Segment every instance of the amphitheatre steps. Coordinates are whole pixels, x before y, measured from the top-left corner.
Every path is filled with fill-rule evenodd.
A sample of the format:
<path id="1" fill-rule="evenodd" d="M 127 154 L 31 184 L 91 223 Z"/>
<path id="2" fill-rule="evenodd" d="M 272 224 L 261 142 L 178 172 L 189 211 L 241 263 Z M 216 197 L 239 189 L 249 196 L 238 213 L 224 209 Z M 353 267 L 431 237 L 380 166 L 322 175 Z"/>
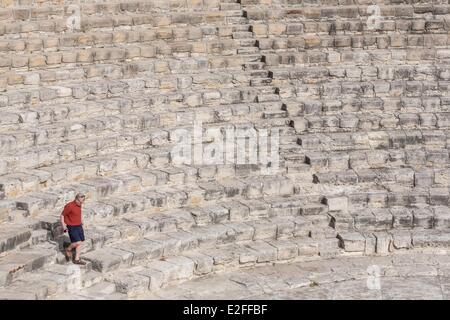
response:
<path id="1" fill-rule="evenodd" d="M 382 256 L 417 248 L 448 248 L 449 208 L 449 97 L 449 40 L 450 4 L 447 0 L 421 1 L 386 0 L 378 2 L 382 22 L 373 28 L 367 23 L 373 14 L 368 0 L 256 0 L 84 1 L 80 6 L 80 29 L 71 31 L 66 20 L 73 15 L 75 1 L 5 1 L 0 9 L 0 292 L 0 298 L 41 299 L 76 296 L 89 299 L 133 297 L 204 275 L 259 266 L 357 255 Z M 271 135 L 279 131 L 280 161 L 277 174 L 265 175 L 260 169 L 266 165 L 225 164 L 219 165 L 177 165 L 170 153 L 176 142 L 176 129 L 191 129 L 194 121 L 203 121 L 204 128 L 269 130 Z M 84 211 L 87 241 L 82 254 L 89 262 L 81 271 L 80 289 L 74 292 L 71 264 L 66 263 L 61 250 L 67 240 L 58 221 L 63 205 L 81 190 L 89 196 Z"/>

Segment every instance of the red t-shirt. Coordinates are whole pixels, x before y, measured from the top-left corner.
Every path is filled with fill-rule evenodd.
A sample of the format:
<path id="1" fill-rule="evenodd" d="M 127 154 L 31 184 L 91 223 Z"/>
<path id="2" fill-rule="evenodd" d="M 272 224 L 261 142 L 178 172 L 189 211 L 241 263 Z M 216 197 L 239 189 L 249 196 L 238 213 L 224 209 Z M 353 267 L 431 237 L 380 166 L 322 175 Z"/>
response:
<path id="1" fill-rule="evenodd" d="M 74 201 L 67 203 L 63 210 L 62 214 L 64 217 L 64 222 L 68 225 L 73 226 L 77 226 L 82 224 L 81 219 L 81 206 L 80 206 Z"/>

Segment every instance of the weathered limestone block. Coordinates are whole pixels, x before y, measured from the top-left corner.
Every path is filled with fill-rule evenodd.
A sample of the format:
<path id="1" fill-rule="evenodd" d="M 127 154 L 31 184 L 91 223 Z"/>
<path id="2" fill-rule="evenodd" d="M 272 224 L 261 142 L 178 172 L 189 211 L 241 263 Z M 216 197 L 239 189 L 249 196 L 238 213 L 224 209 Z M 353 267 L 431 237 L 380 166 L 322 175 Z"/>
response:
<path id="1" fill-rule="evenodd" d="M 269 208 L 267 204 L 261 200 L 240 200 L 239 202 L 245 206 L 249 209 L 248 217 L 253 219 L 264 218 L 268 217 L 269 215 Z"/>
<path id="2" fill-rule="evenodd" d="M 8 227 L 7 229 L 4 227 L 0 229 L 0 253 L 11 250 L 23 243 L 29 240 L 32 234 L 30 229 L 24 228 L 14 228 Z"/>
<path id="3" fill-rule="evenodd" d="M 390 208 L 390 211 L 393 217 L 393 225 L 394 229 L 401 227 L 407 227 L 411 228 L 413 225 L 413 212 L 410 210 L 406 208 L 398 207 L 393 207 L 395 208 Z"/>
<path id="4" fill-rule="evenodd" d="M 411 231 L 405 230 L 396 230 L 396 231 L 392 233 L 392 243 L 394 248 L 397 249 L 408 249 L 412 248 L 412 240 Z"/>
<path id="5" fill-rule="evenodd" d="M 136 273 L 142 270 L 140 268 L 131 268 L 125 271 L 120 271 L 116 273 L 111 277 L 108 277 L 108 279 L 115 284 L 117 292 L 127 294 L 128 297 L 135 297 L 141 294 L 148 292 L 150 283 L 150 278 L 146 276 Z"/>
<path id="6" fill-rule="evenodd" d="M 253 239 L 255 240 L 268 239 L 275 239 L 276 237 L 277 229 L 277 225 L 275 224 L 270 220 L 264 219 L 266 220 L 260 219 L 262 220 L 250 221 L 244 223 L 254 228 L 255 232 L 254 233 Z"/>
<path id="7" fill-rule="evenodd" d="M 226 196 L 228 197 L 232 197 L 237 196 L 242 194 L 246 188 L 246 187 L 245 183 L 237 179 L 232 178 L 228 178 L 222 180 L 218 182 L 220 185 L 224 187 L 224 191 Z"/>
<path id="8" fill-rule="evenodd" d="M 365 250 L 365 238 L 361 233 L 357 232 L 344 232 L 338 234 L 339 244 L 345 251 L 350 252 L 364 252 Z"/>
<path id="9" fill-rule="evenodd" d="M 328 209 L 329 211 L 333 211 L 348 212 L 348 198 L 346 197 L 332 196 L 328 196 L 324 198 L 324 204 L 328 205 Z"/>
<path id="10" fill-rule="evenodd" d="M 190 252 L 192 253 L 188 253 L 184 254 L 185 257 L 193 261 L 194 263 L 194 267 L 193 274 L 196 275 L 205 275 L 212 272 L 213 271 L 213 267 L 214 261 L 212 257 L 202 253 L 198 252 Z"/>
<path id="11" fill-rule="evenodd" d="M 276 236 L 276 240 L 277 239 L 291 238 L 293 236 L 295 227 L 295 222 L 289 219 L 289 220 L 284 217 L 276 217 L 269 220 L 273 221 L 271 222 L 277 226 Z"/>
<path id="12" fill-rule="evenodd" d="M 434 227 L 437 228 L 442 228 L 447 229 L 450 224 L 450 210 L 448 206 L 438 206 L 433 208 L 434 220 Z"/>
<path id="13" fill-rule="evenodd" d="M 382 232 L 376 232 L 378 233 L 374 233 L 374 235 L 376 239 L 376 253 L 380 255 L 387 255 L 391 250 L 392 252 L 392 241 L 391 237 L 388 233 Z"/>
<path id="14" fill-rule="evenodd" d="M 238 223 L 234 223 L 230 225 L 230 227 L 234 232 L 234 234 L 236 241 L 242 241 L 253 240 L 255 233 L 255 227 L 246 223 L 242 222 Z"/>
<path id="15" fill-rule="evenodd" d="M 413 220 L 413 226 L 416 227 L 427 228 L 425 229 L 432 228 L 434 225 L 434 215 L 432 211 L 428 208 L 418 208 L 412 210 Z"/>
<path id="16" fill-rule="evenodd" d="M 438 231 L 422 230 L 418 230 L 413 232 L 412 237 L 412 242 L 414 247 L 448 247 L 450 239 L 448 233 Z"/>
<path id="17" fill-rule="evenodd" d="M 277 260 L 287 260 L 296 258 L 298 255 L 298 246 L 294 243 L 288 240 L 271 240 L 267 241 L 267 243 L 273 246 L 277 249 Z"/>
<path id="18" fill-rule="evenodd" d="M 111 270 L 117 269 L 121 265 L 129 265 L 131 262 L 133 254 L 129 252 L 117 249 L 111 248 L 105 248 L 89 252 L 84 255 L 84 258 L 92 263 L 93 269 L 100 272 L 107 272 Z"/>
<path id="19" fill-rule="evenodd" d="M 229 217 L 230 221 L 234 222 L 235 221 L 242 221 L 246 219 L 249 215 L 249 207 L 248 207 L 243 204 L 238 202 L 233 201 L 231 202 L 227 202 L 220 205 L 229 210 Z"/>
<path id="20" fill-rule="evenodd" d="M 252 252 L 253 251 L 257 258 L 257 262 L 260 263 L 267 262 L 276 261 L 278 256 L 278 251 L 276 247 L 270 245 L 269 243 L 261 241 L 255 241 L 253 242 L 245 245 L 245 247 L 249 248 Z"/>

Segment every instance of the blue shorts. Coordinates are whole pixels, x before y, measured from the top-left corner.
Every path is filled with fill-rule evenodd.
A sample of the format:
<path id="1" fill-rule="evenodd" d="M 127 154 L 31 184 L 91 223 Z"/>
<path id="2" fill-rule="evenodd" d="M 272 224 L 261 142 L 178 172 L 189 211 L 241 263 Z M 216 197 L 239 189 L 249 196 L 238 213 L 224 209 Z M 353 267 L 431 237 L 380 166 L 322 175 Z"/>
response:
<path id="1" fill-rule="evenodd" d="M 71 243 L 79 242 L 81 241 L 85 241 L 84 231 L 82 225 L 74 226 L 70 226 L 68 225 L 67 227 Z"/>

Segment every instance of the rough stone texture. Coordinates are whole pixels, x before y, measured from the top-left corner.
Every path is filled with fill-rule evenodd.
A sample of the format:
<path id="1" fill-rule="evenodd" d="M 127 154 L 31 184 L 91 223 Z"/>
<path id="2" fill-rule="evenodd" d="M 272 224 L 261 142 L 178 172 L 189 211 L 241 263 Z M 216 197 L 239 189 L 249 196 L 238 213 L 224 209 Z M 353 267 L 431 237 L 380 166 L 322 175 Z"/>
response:
<path id="1" fill-rule="evenodd" d="M 36 9 L 25 1 L 6 1 L 0 3 L 0 298 L 44 299 L 49 298 L 101 299 L 145 297 L 148 292 L 165 297 L 193 298 L 192 291 L 175 291 L 169 287 L 181 283 L 203 289 L 206 298 L 222 297 L 228 292 L 238 298 L 332 298 L 337 299 L 448 298 L 448 288 L 437 275 L 447 276 L 448 265 L 415 268 L 413 264 L 398 269 L 394 263 L 381 270 L 385 284 L 379 291 L 365 291 L 359 268 L 337 263 L 349 256 L 365 256 L 358 261 L 387 261 L 414 250 L 414 257 L 422 257 L 420 250 L 446 251 L 450 244 L 450 133 L 449 4 L 422 5 L 412 1 L 384 0 L 380 6 L 380 17 L 368 14 L 368 1 L 186 0 L 114 0 L 100 6 L 89 0 L 72 13 L 65 11 L 68 4 L 77 6 L 77 0 L 51 1 Z M 82 256 L 89 263 L 80 269 L 64 260 L 62 249 L 68 240 L 57 220 L 63 207 L 79 190 L 88 196 L 83 209 L 86 238 Z M 286 278 L 247 276 L 247 270 L 277 263 L 286 264 Z M 189 279 L 209 276 L 219 284 L 213 286 Z M 315 274 L 299 271 L 297 262 L 313 260 L 307 269 Z M 228 280 L 216 274 L 222 272 L 233 274 Z M 280 158 L 265 157 L 270 149 Z M 193 154 L 191 161 L 178 161 Z M 192 128 L 201 122 L 202 130 Z"/>

